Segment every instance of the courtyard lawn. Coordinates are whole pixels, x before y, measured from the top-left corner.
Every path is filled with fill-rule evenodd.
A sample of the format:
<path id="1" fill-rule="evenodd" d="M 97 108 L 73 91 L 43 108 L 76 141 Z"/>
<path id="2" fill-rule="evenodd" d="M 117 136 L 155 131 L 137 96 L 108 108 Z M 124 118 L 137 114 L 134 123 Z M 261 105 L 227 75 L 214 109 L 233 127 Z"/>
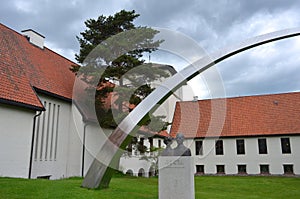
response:
<path id="1" fill-rule="evenodd" d="M 141 178 L 122 176 L 117 176 L 112 178 L 111 184 L 109 189 L 101 190 L 90 190 L 79 187 L 83 179 L 80 178 L 74 178 L 59 180 L 49 180 L 37 179 L 33 180 L 6 178 L 0 178 L 0 199 L 29 198 L 53 198 L 57 199 L 61 198 L 65 199 L 72 198 L 99 198 L 103 199 L 107 198 L 126 199 L 158 198 L 158 178 Z M 195 178 L 195 186 L 196 198 L 229 198 L 231 199 L 238 198 L 300 198 L 300 178 L 288 177 L 264 177 L 242 176 L 200 176 Z"/>

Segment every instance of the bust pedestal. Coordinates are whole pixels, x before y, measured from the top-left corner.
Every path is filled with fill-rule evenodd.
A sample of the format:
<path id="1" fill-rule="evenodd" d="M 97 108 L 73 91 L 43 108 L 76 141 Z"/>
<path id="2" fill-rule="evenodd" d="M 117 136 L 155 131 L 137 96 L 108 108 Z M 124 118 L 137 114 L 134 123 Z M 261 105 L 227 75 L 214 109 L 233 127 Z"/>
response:
<path id="1" fill-rule="evenodd" d="M 195 199 L 194 176 L 194 172 L 193 161 L 192 157 L 188 156 L 160 156 L 158 161 L 159 175 L 159 199 Z"/>

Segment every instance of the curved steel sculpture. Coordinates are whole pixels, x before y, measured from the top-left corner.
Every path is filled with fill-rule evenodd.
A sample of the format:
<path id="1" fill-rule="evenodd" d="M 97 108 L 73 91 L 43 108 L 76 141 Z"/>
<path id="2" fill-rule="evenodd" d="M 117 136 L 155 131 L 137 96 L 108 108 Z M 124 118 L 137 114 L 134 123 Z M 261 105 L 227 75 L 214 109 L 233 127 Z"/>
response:
<path id="1" fill-rule="evenodd" d="M 92 163 L 82 184 L 82 187 L 93 188 L 104 188 L 108 187 L 112 174 L 112 168 L 116 168 L 118 164 L 120 156 L 122 155 L 121 149 L 125 149 L 130 140 L 131 136 L 135 135 L 139 127 L 139 123 L 141 123 L 146 115 L 151 111 L 155 110 L 159 104 L 163 102 L 186 81 L 191 79 L 209 68 L 215 64 L 220 62 L 234 55 L 249 49 L 268 43 L 300 35 L 300 28 L 296 28 L 292 29 L 288 29 L 266 34 L 249 39 L 241 43 L 222 49 L 200 59 L 194 63 L 188 66 L 178 73 L 166 80 L 161 86 L 157 88 L 136 107 L 119 125 L 109 137 L 97 155 Z"/>

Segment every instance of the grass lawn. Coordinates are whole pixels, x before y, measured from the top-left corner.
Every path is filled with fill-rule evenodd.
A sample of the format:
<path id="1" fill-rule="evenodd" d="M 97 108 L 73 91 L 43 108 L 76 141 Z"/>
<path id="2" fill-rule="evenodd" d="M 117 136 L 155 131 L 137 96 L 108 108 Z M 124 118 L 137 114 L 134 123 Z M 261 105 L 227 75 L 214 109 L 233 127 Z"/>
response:
<path id="1" fill-rule="evenodd" d="M 59 180 L 50 180 L 36 179 L 32 180 L 7 178 L 0 178 L 0 199 L 29 198 L 53 198 L 57 199 L 78 198 L 98 198 L 103 199 L 107 198 L 126 199 L 158 198 L 158 178 L 143 178 L 129 177 L 125 176 L 121 177 L 117 177 L 113 177 L 109 189 L 101 190 L 89 190 L 80 187 L 82 180 L 81 178 L 74 178 Z M 237 198 L 295 198 L 300 199 L 300 178 L 276 177 L 230 176 L 199 176 L 195 178 L 195 186 L 196 198 L 228 198 L 232 199 Z"/>

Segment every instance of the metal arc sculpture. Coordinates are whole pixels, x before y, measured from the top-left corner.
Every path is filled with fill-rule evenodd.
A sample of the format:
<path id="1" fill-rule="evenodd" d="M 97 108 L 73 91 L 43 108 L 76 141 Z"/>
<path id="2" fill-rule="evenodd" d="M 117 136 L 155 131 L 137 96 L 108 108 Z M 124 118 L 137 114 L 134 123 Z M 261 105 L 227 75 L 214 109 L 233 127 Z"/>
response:
<path id="1" fill-rule="evenodd" d="M 185 82 L 198 75 L 212 66 L 234 55 L 252 48 L 268 43 L 300 35 L 300 28 L 294 28 L 274 32 L 258 36 L 244 41 L 238 44 L 230 46 L 215 52 L 196 61 L 165 81 L 147 97 L 125 118 L 123 120 L 108 138 L 94 159 L 82 183 L 82 187 L 91 188 L 108 188 L 112 176 L 113 168 L 116 168 L 122 153 L 121 149 L 125 149 L 130 140 L 131 136 L 134 136 L 138 129 L 140 124 L 148 113 L 156 109 L 158 105 L 162 104 L 165 100 Z"/>

